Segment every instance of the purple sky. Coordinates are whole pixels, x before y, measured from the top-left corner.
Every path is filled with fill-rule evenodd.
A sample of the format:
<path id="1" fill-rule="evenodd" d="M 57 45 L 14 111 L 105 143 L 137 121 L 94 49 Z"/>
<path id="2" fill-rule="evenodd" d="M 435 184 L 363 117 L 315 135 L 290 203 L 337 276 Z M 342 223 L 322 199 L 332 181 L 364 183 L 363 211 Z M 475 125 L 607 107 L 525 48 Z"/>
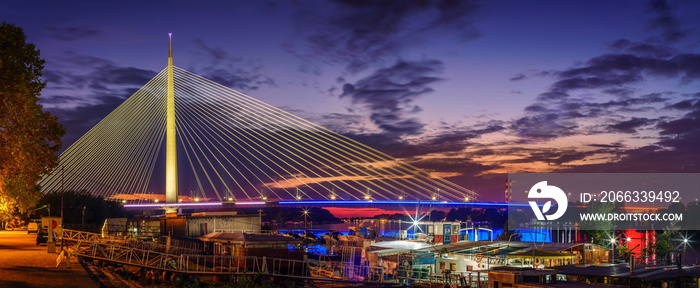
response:
<path id="1" fill-rule="evenodd" d="M 58 116 L 67 129 L 65 148 L 167 65 L 167 32 L 174 33 L 174 61 L 177 65 L 327 127 L 422 168 L 452 176 L 449 180 L 480 193 L 483 201 L 502 201 L 505 173 L 530 172 L 700 172 L 700 56 L 699 51 L 700 2 L 694 1 L 259 1 L 170 1 L 171 5 L 152 1 L 33 1 L 12 0 L 0 2 L 0 19 L 23 27 L 29 41 L 36 44 L 46 62 L 44 77 L 49 82 L 42 96 L 43 107 Z"/>

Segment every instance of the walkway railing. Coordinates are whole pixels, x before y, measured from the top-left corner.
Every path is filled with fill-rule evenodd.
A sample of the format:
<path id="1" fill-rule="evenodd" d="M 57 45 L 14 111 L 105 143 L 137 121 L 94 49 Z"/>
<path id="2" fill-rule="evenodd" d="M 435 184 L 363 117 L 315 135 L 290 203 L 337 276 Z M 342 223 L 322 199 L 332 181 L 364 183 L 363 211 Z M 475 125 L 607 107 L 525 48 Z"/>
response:
<path id="1" fill-rule="evenodd" d="M 156 247 L 160 250 L 161 246 L 142 243 L 136 245 L 138 241 L 113 238 L 100 238 L 99 234 L 70 230 L 64 230 L 64 241 L 69 242 L 68 249 L 75 256 L 141 267 L 178 273 L 195 274 L 254 274 L 258 273 L 275 276 L 332 280 L 339 280 L 362 281 L 368 275 L 369 267 L 352 265 L 344 265 L 337 263 L 332 266 L 320 268 L 317 264 L 308 261 L 248 256 L 182 254 L 167 253 L 163 251 L 156 251 L 150 248 Z M 327 273 L 334 270 L 341 273 Z"/>
<path id="2" fill-rule="evenodd" d="M 87 241 L 92 242 L 117 243 L 123 246 L 145 250 L 147 250 L 164 253 L 177 254 L 199 254 L 201 251 L 189 248 L 170 245 L 170 246 L 165 245 L 154 242 L 149 242 L 118 237 L 108 236 L 102 236 L 101 234 L 67 229 L 63 229 L 62 238 L 65 241 L 73 241 L 71 242 L 79 241 L 83 242 Z"/>
<path id="3" fill-rule="evenodd" d="M 70 230 L 64 230 L 64 240 L 73 243 L 67 248 L 75 256 L 176 273 L 191 274 L 227 275 L 234 274 L 262 274 L 274 276 L 327 280 L 380 283 L 381 282 L 409 284 L 414 283 L 440 283 L 477 286 L 484 283 L 481 277 L 475 277 L 464 275 L 451 275 L 419 270 L 397 269 L 394 273 L 390 273 L 379 267 L 372 267 L 365 265 L 354 265 L 349 262 L 336 262 L 306 261 L 265 257 L 218 255 L 178 254 L 156 251 L 150 248 L 161 246 L 153 246 L 149 243 L 136 244 L 137 241 L 120 239 L 120 241 L 98 237 L 99 234 Z"/>

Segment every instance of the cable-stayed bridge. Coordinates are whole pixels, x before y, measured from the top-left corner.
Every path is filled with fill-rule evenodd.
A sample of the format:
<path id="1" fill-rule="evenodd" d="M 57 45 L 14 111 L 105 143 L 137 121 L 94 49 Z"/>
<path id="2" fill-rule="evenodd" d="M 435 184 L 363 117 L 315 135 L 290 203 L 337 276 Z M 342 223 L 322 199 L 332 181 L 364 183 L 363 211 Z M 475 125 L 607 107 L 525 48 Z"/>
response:
<path id="1" fill-rule="evenodd" d="M 366 201 L 447 201 L 462 202 L 475 200 L 476 194 L 472 191 L 401 161 L 356 141 L 242 93 L 170 64 L 62 153 L 58 168 L 38 182 L 43 192 L 60 191 L 86 191 L 106 198 L 146 203 L 161 202 L 227 201 L 232 202 L 259 201 L 359 200 Z M 167 165 L 175 166 L 175 198 L 167 199 L 165 191 Z M 170 152 L 178 156 L 174 165 L 166 160 Z M 168 129 L 169 113 L 174 116 L 174 127 Z M 172 145 L 166 143 L 170 134 L 175 139 Z M 168 107 L 168 98 L 173 100 L 173 107 Z"/>

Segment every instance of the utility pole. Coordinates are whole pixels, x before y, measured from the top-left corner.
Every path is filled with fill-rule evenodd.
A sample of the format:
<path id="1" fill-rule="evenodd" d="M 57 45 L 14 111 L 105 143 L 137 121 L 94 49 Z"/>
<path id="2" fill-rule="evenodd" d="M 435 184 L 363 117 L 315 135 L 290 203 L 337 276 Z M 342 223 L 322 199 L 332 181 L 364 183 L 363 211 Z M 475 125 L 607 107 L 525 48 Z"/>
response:
<path id="1" fill-rule="evenodd" d="M 308 237 L 308 210 L 306 209 L 305 208 L 303 213 L 304 215 L 304 236 L 305 236 L 304 240 L 305 242 Z"/>

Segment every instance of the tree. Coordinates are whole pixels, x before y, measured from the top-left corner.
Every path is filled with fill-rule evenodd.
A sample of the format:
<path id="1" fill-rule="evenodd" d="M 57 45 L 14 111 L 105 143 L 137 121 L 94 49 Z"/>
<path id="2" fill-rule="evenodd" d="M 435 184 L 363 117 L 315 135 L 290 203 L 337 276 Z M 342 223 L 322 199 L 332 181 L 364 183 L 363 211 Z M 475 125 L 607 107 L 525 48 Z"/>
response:
<path id="1" fill-rule="evenodd" d="M 34 44 L 26 43 L 26 37 L 22 29 L 14 25 L 3 22 L 0 26 L 0 220 L 5 220 L 16 211 L 23 212 L 35 205 L 41 195 L 37 183 L 41 176 L 48 173 L 57 165 L 58 159 L 57 153 L 61 146 L 61 138 L 66 131 L 54 115 L 44 111 L 38 102 L 40 94 L 46 83 L 41 79 L 44 62 Z"/>

